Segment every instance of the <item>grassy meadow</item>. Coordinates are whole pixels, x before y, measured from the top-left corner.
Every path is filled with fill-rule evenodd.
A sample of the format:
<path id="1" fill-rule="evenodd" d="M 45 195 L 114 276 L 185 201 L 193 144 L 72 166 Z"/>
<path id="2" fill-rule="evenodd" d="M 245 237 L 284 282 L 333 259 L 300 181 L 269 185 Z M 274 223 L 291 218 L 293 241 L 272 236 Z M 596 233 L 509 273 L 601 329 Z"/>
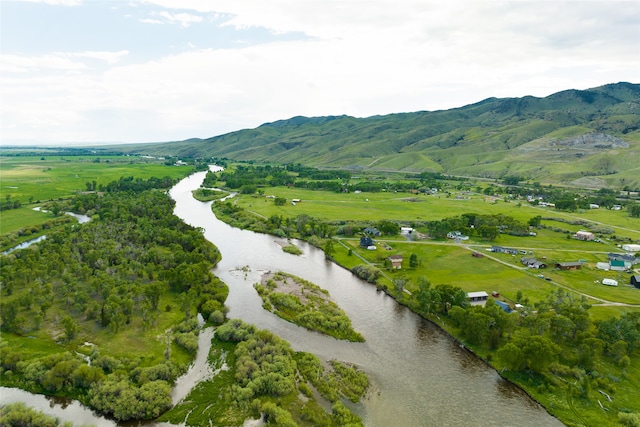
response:
<path id="1" fill-rule="evenodd" d="M 192 171 L 191 167 L 165 165 L 161 160 L 127 156 L 79 156 L 39 155 L 35 156 L 22 155 L 18 156 L 0 156 L 0 199 L 20 200 L 22 207 L 0 212 L 0 235 L 38 224 L 54 218 L 53 214 L 33 211 L 33 207 L 42 202 L 69 197 L 75 193 L 87 190 L 87 184 L 95 181 L 97 186 L 104 185 L 121 178 L 130 176 L 143 179 L 158 177 L 182 178 Z"/>
<path id="2" fill-rule="evenodd" d="M 561 212 L 551 208 L 536 207 L 520 201 L 506 201 L 502 199 L 463 191 L 452 192 L 450 197 L 443 193 L 436 195 L 384 192 L 339 193 L 301 189 L 281 186 L 264 189 L 264 194 L 286 198 L 289 202 L 294 199 L 300 199 L 299 203 L 276 206 L 271 199 L 258 195 L 249 196 L 243 195 L 235 201 L 239 206 L 264 216 L 279 215 L 286 217 L 293 217 L 303 214 L 322 220 L 341 220 L 376 221 L 384 219 L 393 220 L 409 224 L 416 221 L 432 221 L 468 213 L 491 215 L 496 214 L 504 214 L 524 222 L 535 216 L 562 218 L 568 220 L 582 219 L 610 227 L 620 236 L 626 236 L 635 240 L 640 239 L 640 219 L 630 217 L 625 211 L 616 211 L 604 209 L 596 209 L 574 213 Z M 555 226 L 574 232 L 583 228 L 563 222 L 549 220 L 542 223 L 551 226 Z"/>
<path id="3" fill-rule="evenodd" d="M 410 292 L 419 277 L 426 277 L 434 284 L 449 284 L 460 287 L 466 291 L 497 291 L 507 300 L 514 302 L 519 292 L 531 302 L 543 299 L 558 286 L 591 296 L 590 304 L 603 304 L 602 300 L 633 305 L 636 307 L 597 306 L 597 318 L 618 315 L 623 310 L 640 310 L 640 291 L 629 285 L 630 273 L 596 270 L 596 263 L 607 261 L 607 253 L 621 251 L 613 240 L 581 241 L 566 237 L 586 227 L 562 221 L 584 220 L 615 231 L 616 236 L 640 240 L 640 220 L 629 217 L 628 212 L 603 209 L 586 210 L 575 213 L 565 213 L 552 208 L 534 207 L 523 201 L 502 199 L 465 191 L 450 190 L 449 194 L 426 195 L 403 192 L 382 192 L 340 193 L 283 187 L 262 188 L 262 195 L 238 195 L 232 202 L 260 217 L 280 216 L 294 218 L 299 215 L 306 215 L 324 221 L 348 221 L 374 224 L 380 220 L 392 220 L 410 226 L 424 222 L 470 213 L 485 214 L 504 214 L 525 223 L 534 216 L 542 216 L 541 228 L 536 229 L 536 236 L 521 237 L 502 234 L 490 242 L 475 236 L 459 245 L 447 239 L 441 241 L 421 240 L 410 242 L 401 235 L 377 238 L 377 249 L 372 251 L 359 247 L 359 238 L 341 238 L 333 258 L 347 269 L 367 261 L 385 272 L 381 282 L 391 289 L 394 278 L 400 277 L 410 279 L 405 290 Z M 540 270 L 524 268 L 520 261 L 523 256 L 537 257 L 547 263 L 548 268 Z M 404 255 L 403 270 L 390 270 L 385 268 L 385 261 L 388 255 Z M 561 271 L 554 268 L 557 262 L 584 261 L 583 269 L 576 271 Z M 487 252 L 492 245 L 511 247 L 523 251 L 527 254 L 512 255 Z M 619 287 L 611 287 L 600 284 L 603 278 L 618 279 Z M 409 257 L 414 254 L 419 258 L 419 267 L 409 269 Z M 268 196 L 287 198 L 287 204 L 278 206 Z M 483 258 L 471 257 L 472 251 L 483 253 Z M 426 228 L 418 226 L 417 230 L 426 233 Z M 545 280 L 537 275 L 542 275 L 552 280 Z M 291 203 L 294 198 L 301 201 Z"/>

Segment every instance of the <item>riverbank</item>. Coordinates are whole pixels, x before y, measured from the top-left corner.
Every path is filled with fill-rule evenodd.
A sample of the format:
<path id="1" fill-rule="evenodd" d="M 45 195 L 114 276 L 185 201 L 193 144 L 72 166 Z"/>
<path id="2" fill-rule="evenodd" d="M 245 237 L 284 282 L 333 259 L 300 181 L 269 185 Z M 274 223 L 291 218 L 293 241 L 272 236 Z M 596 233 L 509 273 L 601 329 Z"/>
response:
<path id="1" fill-rule="evenodd" d="M 626 412 L 638 412 L 631 396 L 638 392 L 637 387 L 631 379 L 639 374 L 633 365 L 626 372 L 624 367 L 612 364 L 607 358 L 607 354 L 591 355 L 594 366 L 587 370 L 559 358 L 557 339 L 548 331 L 540 341 L 550 353 L 541 353 L 539 359 L 545 361 L 540 365 L 514 365 L 507 367 L 505 345 L 511 351 L 510 339 L 517 338 L 518 345 L 525 348 L 527 330 L 518 331 L 503 329 L 492 338 L 488 335 L 484 343 L 478 344 L 470 329 L 460 323 L 468 313 L 480 319 L 486 319 L 484 312 L 473 310 L 456 312 L 457 317 L 428 314 L 418 301 L 415 284 L 410 290 L 405 288 L 400 280 L 396 283 L 394 279 L 402 276 L 403 272 L 390 270 L 374 286 L 400 304 L 444 331 L 456 345 L 496 372 L 500 377 L 525 393 L 534 401 L 542 405 L 548 413 L 565 424 L 572 426 L 608 423 L 623 417 Z M 354 255 L 358 248 L 333 245 L 331 261 L 348 271 L 362 261 Z M 214 210 L 219 219 L 227 221 L 227 217 L 241 215 L 242 221 L 232 220 L 236 227 L 242 222 L 245 228 L 265 233 L 264 224 L 257 226 L 257 230 L 250 226 L 252 217 L 239 208 L 232 208 L 227 204 L 219 210 L 217 205 Z M 587 309 L 582 307 L 580 300 L 575 300 L 568 294 L 560 292 L 558 296 L 561 305 L 553 309 L 559 313 L 575 304 L 579 313 Z M 317 248 L 327 247 L 329 239 L 320 239 L 316 236 L 305 237 L 295 234 Z M 618 392 L 611 401 L 607 400 L 604 405 L 610 411 L 603 411 L 598 404 L 602 392 L 612 395 L 617 388 Z M 593 340 L 597 330 L 592 330 L 584 338 Z M 520 323 L 520 317 L 514 315 L 509 322 Z M 486 332 L 480 331 L 482 335 L 491 334 L 488 322 Z M 489 345 L 489 338 L 496 340 L 497 344 Z M 576 344 L 576 351 L 587 347 Z M 525 357 L 517 352 L 517 358 Z M 535 351 L 530 347 L 526 351 Z"/>

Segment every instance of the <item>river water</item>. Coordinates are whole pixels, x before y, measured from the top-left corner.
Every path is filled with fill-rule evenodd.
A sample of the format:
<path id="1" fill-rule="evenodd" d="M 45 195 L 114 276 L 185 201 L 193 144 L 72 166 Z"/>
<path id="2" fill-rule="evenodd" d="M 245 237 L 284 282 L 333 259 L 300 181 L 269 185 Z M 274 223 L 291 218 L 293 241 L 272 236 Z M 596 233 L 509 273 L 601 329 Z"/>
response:
<path id="1" fill-rule="evenodd" d="M 209 203 L 198 202 L 191 195 L 191 191 L 199 187 L 205 177 L 205 171 L 184 179 L 171 190 L 170 195 L 176 202 L 175 214 L 189 224 L 203 229 L 205 237 L 216 245 L 222 253 L 222 259 L 214 271 L 230 288 L 227 304 L 230 308 L 229 317 L 238 318 L 268 330 L 289 341 L 295 350 L 311 352 L 325 360 L 335 359 L 356 364 L 368 374 L 372 382 L 372 388 L 364 402 L 349 407 L 369 426 L 558 426 L 563 425 L 519 389 L 501 378 L 494 370 L 459 346 L 445 333 L 429 322 L 416 315 L 373 286 L 358 279 L 348 271 L 326 260 L 323 252 L 302 241 L 293 241 L 305 253 L 301 256 L 287 254 L 282 249 L 278 238 L 232 227 L 214 217 Z M 350 317 L 355 328 L 365 336 L 366 343 L 350 343 L 333 339 L 286 322 L 262 308 L 262 301 L 253 288 L 264 272 L 278 270 L 288 272 L 310 281 L 328 290 L 335 301 Z M 259 199 L 254 203 L 266 203 Z"/>
<path id="2" fill-rule="evenodd" d="M 210 208 L 211 202 L 203 203 L 194 199 L 191 194 L 203 181 L 206 172 L 199 172 L 181 181 L 169 192 L 176 203 L 175 214 L 189 224 L 203 229 L 205 237 L 214 243 L 222 252 L 222 259 L 213 272 L 229 286 L 229 315 L 269 330 L 290 342 L 295 350 L 311 352 L 326 360 L 335 359 L 356 364 L 368 374 L 372 385 L 366 398 L 360 404 L 349 404 L 350 408 L 363 419 L 366 426 L 443 426 L 563 426 L 560 422 L 519 389 L 503 379 L 491 368 L 459 346 L 445 333 L 429 322 L 416 315 L 373 286 L 358 279 L 346 270 L 326 260 L 323 252 L 302 241 L 293 242 L 305 252 L 300 257 L 283 252 L 278 238 L 231 227 L 216 218 Z M 329 291 L 332 297 L 351 319 L 354 327 L 365 336 L 366 343 L 352 343 L 336 340 L 291 324 L 264 310 L 260 298 L 252 287 L 264 272 L 278 270 L 288 272 L 313 282 Z M 55 400 L 0 386 L 1 402 L 21 401 L 66 420 L 100 426 L 114 426 L 113 422 L 93 415 L 79 404 L 66 402 L 61 406 Z M 175 403 L 184 397 L 194 382 L 210 374 L 201 362 L 198 368 L 179 380 L 172 397 Z M 203 339 L 210 339 L 211 330 L 206 330 Z"/>

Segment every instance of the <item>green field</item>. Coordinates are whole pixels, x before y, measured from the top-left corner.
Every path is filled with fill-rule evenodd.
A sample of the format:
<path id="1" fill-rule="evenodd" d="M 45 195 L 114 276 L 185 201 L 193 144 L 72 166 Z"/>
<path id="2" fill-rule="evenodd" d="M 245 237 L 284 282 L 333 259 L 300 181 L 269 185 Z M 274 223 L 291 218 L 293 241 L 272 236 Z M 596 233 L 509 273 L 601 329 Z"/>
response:
<path id="1" fill-rule="evenodd" d="M 272 199 L 257 195 L 249 196 L 243 195 L 235 201 L 239 206 L 264 216 L 279 215 L 286 217 L 293 217 L 303 214 L 322 220 L 333 221 L 337 220 L 374 221 L 385 219 L 397 221 L 408 224 L 417 221 L 432 221 L 468 213 L 491 215 L 496 214 L 504 214 L 524 222 L 535 216 L 580 219 L 603 224 L 614 229 L 618 235 L 640 240 L 640 219 L 629 217 L 625 211 L 598 209 L 572 214 L 561 212 L 548 208 L 540 208 L 531 206 L 525 202 L 513 201 L 471 193 L 456 191 L 449 197 L 443 194 L 435 195 L 384 192 L 372 193 L 337 193 L 286 187 L 274 187 L 263 190 L 265 195 L 287 198 L 288 203 L 283 206 L 276 206 Z M 575 232 L 583 228 L 579 226 L 555 221 L 548 221 L 544 223 Z M 289 203 L 295 199 L 300 199 L 300 203 Z"/>
<path id="2" fill-rule="evenodd" d="M 87 190 L 86 184 L 95 181 L 99 185 L 105 185 L 122 177 L 132 176 L 144 179 L 154 176 L 160 178 L 166 176 L 177 178 L 186 176 L 192 169 L 187 166 L 167 166 L 159 160 L 127 156 L 71 156 L 67 157 L 55 156 L 0 156 L 1 183 L 0 192 L 3 199 L 9 196 L 13 200 L 19 200 L 24 204 L 40 201 L 45 201 L 69 196 L 76 192 Z"/>
<path id="3" fill-rule="evenodd" d="M 39 224 L 55 217 L 51 213 L 33 212 L 33 208 L 44 202 L 69 197 L 76 193 L 86 191 L 88 183 L 96 182 L 96 188 L 106 185 L 123 177 L 132 177 L 144 179 L 154 177 L 161 178 L 167 176 L 175 179 L 184 177 L 193 171 L 193 167 L 166 165 L 160 160 L 128 156 L 36 156 L 23 155 L 19 156 L 0 156 L 0 199 L 5 200 L 20 201 L 23 207 L 0 212 L 0 235 Z"/>
<path id="4" fill-rule="evenodd" d="M 289 201 L 300 198 L 300 203 L 275 206 L 271 200 L 259 196 L 251 197 L 242 196 L 237 203 L 248 210 L 253 210 L 268 217 L 274 214 L 289 216 L 304 214 L 323 220 L 362 220 L 375 221 L 385 219 L 407 222 L 436 220 L 464 213 L 498 214 L 503 213 L 525 221 L 532 217 L 541 214 L 538 210 L 524 205 L 519 207 L 515 204 L 477 195 L 464 195 L 465 199 L 458 199 L 441 195 L 431 196 L 403 193 L 380 192 L 376 193 L 336 193 L 284 187 L 276 187 L 265 190 L 265 194 L 285 198 Z"/>
<path id="5" fill-rule="evenodd" d="M 606 261 L 608 252 L 621 252 L 614 240 L 582 241 L 566 237 L 585 227 L 553 219 L 590 221 L 600 227 L 615 230 L 616 236 L 640 240 L 640 219 L 630 217 L 625 211 L 597 209 L 570 214 L 550 208 L 539 208 L 517 200 L 506 201 L 466 191 L 451 190 L 449 194 L 425 195 L 402 192 L 378 192 L 340 193 L 284 187 L 265 187 L 259 195 L 240 194 L 232 202 L 260 218 L 268 218 L 274 215 L 290 218 L 306 215 L 320 221 L 368 223 L 375 227 L 375 222 L 386 219 L 410 226 L 469 213 L 489 215 L 504 214 L 525 223 L 531 218 L 539 215 L 544 218 L 534 236 L 521 237 L 501 234 L 493 241 L 487 241 L 475 236 L 459 245 L 447 239 L 442 241 L 422 240 L 411 242 L 400 236 L 379 237 L 377 251 L 369 251 L 359 247 L 359 238 L 340 238 L 343 245 L 336 245 L 334 259 L 349 269 L 362 262 L 358 256 L 347 256 L 347 247 L 371 264 L 386 272 L 382 282 L 391 287 L 394 278 L 401 275 L 416 284 L 418 277 L 426 277 L 434 284 L 449 284 L 458 286 L 467 291 L 496 291 L 513 302 L 519 291 L 532 302 L 545 299 L 549 292 L 558 286 L 591 296 L 591 304 L 602 304 L 602 300 L 634 305 L 623 309 L 640 310 L 640 291 L 629 285 L 630 274 L 623 272 L 606 272 L 595 268 L 596 263 Z M 541 270 L 523 268 L 519 259 L 524 256 L 536 257 L 547 262 L 548 268 Z M 406 266 L 401 270 L 386 270 L 384 264 L 386 258 L 393 254 L 403 255 Z M 495 254 L 486 252 L 493 244 L 522 250 L 526 255 Z M 555 269 L 556 263 L 584 260 L 584 268 L 578 271 L 560 271 Z M 615 316 L 623 308 L 611 305 L 600 308 L 599 312 Z M 598 282 L 607 277 L 618 279 L 620 286 L 615 288 L 602 285 Z M 420 260 L 419 268 L 407 269 L 410 254 L 416 254 Z M 269 196 L 287 198 L 287 204 L 278 207 Z M 487 254 L 484 258 L 471 257 L 472 250 Z M 418 226 L 417 230 L 426 234 L 426 227 Z M 543 280 L 539 274 L 549 277 L 552 281 Z"/>

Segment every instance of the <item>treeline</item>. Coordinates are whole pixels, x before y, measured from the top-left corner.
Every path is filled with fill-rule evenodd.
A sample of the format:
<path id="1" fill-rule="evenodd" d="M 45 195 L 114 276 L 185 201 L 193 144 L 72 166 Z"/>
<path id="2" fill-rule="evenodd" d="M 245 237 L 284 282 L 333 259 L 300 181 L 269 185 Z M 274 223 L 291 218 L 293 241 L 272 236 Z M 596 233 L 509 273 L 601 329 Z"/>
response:
<path id="1" fill-rule="evenodd" d="M 21 207 L 22 207 L 22 202 L 19 200 L 11 200 L 11 196 L 7 195 L 3 201 L 0 201 L 0 211 L 4 211 L 13 209 L 17 209 Z"/>
<path id="2" fill-rule="evenodd" d="M 499 234 L 504 233 L 517 236 L 528 236 L 530 232 L 530 228 L 540 226 L 541 216 L 532 217 L 526 224 L 506 215 L 500 214 L 486 215 L 469 213 L 455 217 L 451 217 L 440 220 L 430 221 L 426 223 L 426 228 L 430 236 L 438 239 L 445 238 L 449 232 L 458 231 L 465 235 L 470 236 L 476 235 L 487 240 L 494 240 Z"/>
<path id="3" fill-rule="evenodd" d="M 92 220 L 82 225 L 66 225 L 48 234 L 47 239 L 29 248 L 1 256 L 2 296 L 0 304 L 0 330 L 17 336 L 38 335 L 75 347 L 97 334 L 115 339 L 125 330 L 141 334 L 165 334 L 166 344 L 164 362 L 151 366 L 140 365 L 142 358 L 120 359 L 101 354 L 97 346 L 89 353 L 90 365 L 76 353 L 59 353 L 58 347 L 51 347 L 52 354 L 39 357 L 4 344 L 0 354 L 0 372 L 4 383 L 34 391 L 73 396 L 88 405 L 121 420 L 128 419 L 154 418 L 169 407 L 171 383 L 185 366 L 174 362 L 170 352 L 174 344 L 193 354 L 197 347 L 197 323 L 194 317 L 196 312 L 219 323 L 224 320 L 224 304 L 228 291 L 227 286 L 210 273 L 210 268 L 221 259 L 218 250 L 205 239 L 201 231 L 185 224 L 173 214 L 174 202 L 163 192 L 147 188 L 163 188 L 169 181 L 153 179 L 143 183 L 125 178 L 111 187 L 125 190 L 79 195 L 64 204 L 63 209 L 92 216 Z M 157 330 L 165 316 L 178 319 L 169 331 Z M 163 359 L 162 354 L 150 355 L 148 360 Z"/>
<path id="4" fill-rule="evenodd" d="M 295 176 L 289 173 L 284 167 L 267 165 L 263 166 L 243 165 L 237 165 L 233 171 L 227 170 L 222 171 L 217 180 L 224 181 L 226 186 L 231 189 L 239 189 L 247 193 L 255 193 L 258 187 L 271 186 L 277 186 L 293 184 L 295 180 Z M 246 191 L 248 187 L 253 191 Z"/>
<path id="5" fill-rule="evenodd" d="M 351 237 L 355 235 L 364 235 L 367 228 L 375 229 L 387 236 L 393 236 L 399 234 L 401 230 L 401 224 L 391 220 L 382 220 L 374 222 L 326 221 L 305 214 L 301 214 L 294 217 L 286 217 L 275 214 L 268 218 L 257 216 L 230 201 L 217 201 L 212 204 L 212 208 L 216 215 L 228 224 L 236 227 L 283 237 L 299 237 L 305 239 L 315 246 L 320 247 L 323 240 L 336 235 Z M 414 227 L 423 223 L 412 223 Z"/>
<path id="6" fill-rule="evenodd" d="M 337 170 L 320 170 L 299 165 L 272 166 L 238 165 L 233 171 L 226 170 L 215 177 L 213 173 L 208 173 L 205 179 L 205 186 L 210 186 L 217 181 L 223 181 L 227 188 L 236 190 L 244 194 L 254 194 L 263 187 L 280 186 L 284 185 L 314 190 L 320 190 L 336 192 L 351 192 L 355 191 L 370 192 L 395 191 L 416 191 L 426 192 L 431 188 L 442 188 L 441 179 L 445 179 L 443 175 L 425 173 L 415 176 L 408 177 L 403 181 L 361 180 L 350 182 L 352 176 L 350 172 Z"/>
<path id="7" fill-rule="evenodd" d="M 111 182 L 104 187 L 104 190 L 108 192 L 123 192 L 127 191 L 134 192 L 139 192 L 152 189 L 168 189 L 175 184 L 175 180 L 167 176 L 163 178 L 152 177 L 146 180 L 139 178 L 135 178 L 132 176 L 127 177 L 121 177 L 119 180 Z M 92 186 L 95 190 L 95 185 Z"/>
<path id="8" fill-rule="evenodd" d="M 73 423 L 69 422 L 63 422 L 56 417 L 47 415 L 41 412 L 27 406 L 21 402 L 16 402 L 18 403 L 7 404 L 0 407 L 0 426 L 13 427 L 28 427 L 32 426 L 45 427 L 73 427 Z"/>
<path id="9" fill-rule="evenodd" d="M 640 217 L 640 204 L 627 200 L 621 198 L 619 192 L 610 188 L 602 188 L 593 192 L 581 191 L 583 192 L 571 191 L 551 186 L 544 187 L 536 183 L 532 185 L 521 184 L 517 186 L 514 184 L 501 189 L 493 186 L 485 187 L 484 194 L 506 194 L 523 198 L 529 196 L 532 198 L 532 204 L 536 205 L 542 201 L 554 204 L 556 209 L 560 210 L 573 212 L 579 209 L 588 210 L 590 206 L 595 204 L 602 208 L 611 209 L 615 206 L 626 206 L 630 216 L 635 217 Z"/>
<path id="10" fill-rule="evenodd" d="M 523 373 L 527 375 L 535 390 L 542 395 L 569 395 L 588 406 L 592 405 L 602 394 L 614 396 L 622 380 L 633 382 L 637 380 L 637 375 L 628 370 L 633 360 L 637 360 L 640 349 L 640 312 L 627 312 L 618 317 L 595 321 L 588 315 L 590 307 L 586 298 L 558 289 L 550 293 L 547 298 L 534 304 L 529 304 L 528 299 L 519 297 L 523 307 L 509 313 L 491 299 L 483 306 L 470 306 L 466 300 L 466 294 L 458 288 L 447 285 L 432 286 L 427 280 L 421 279 L 410 297 L 400 291 L 396 297 L 415 311 L 427 317 L 444 316 L 453 324 L 456 335 L 510 378 L 517 381 Z M 629 413 L 628 409 L 612 403 L 613 399 L 608 399 L 605 410 L 620 411 L 620 419 L 640 419 L 640 415 Z"/>
<path id="11" fill-rule="evenodd" d="M 238 228 L 249 229 L 254 231 L 277 235 L 281 237 L 289 237 L 298 236 L 307 238 L 313 244 L 318 244 L 319 240 L 328 238 L 335 234 L 337 228 L 333 223 L 322 221 L 307 215 L 302 214 L 294 218 L 290 217 L 284 217 L 280 215 L 273 215 L 269 218 L 265 218 L 257 216 L 229 201 L 222 202 L 217 201 L 212 204 L 212 208 L 216 214 L 229 224 Z"/>

